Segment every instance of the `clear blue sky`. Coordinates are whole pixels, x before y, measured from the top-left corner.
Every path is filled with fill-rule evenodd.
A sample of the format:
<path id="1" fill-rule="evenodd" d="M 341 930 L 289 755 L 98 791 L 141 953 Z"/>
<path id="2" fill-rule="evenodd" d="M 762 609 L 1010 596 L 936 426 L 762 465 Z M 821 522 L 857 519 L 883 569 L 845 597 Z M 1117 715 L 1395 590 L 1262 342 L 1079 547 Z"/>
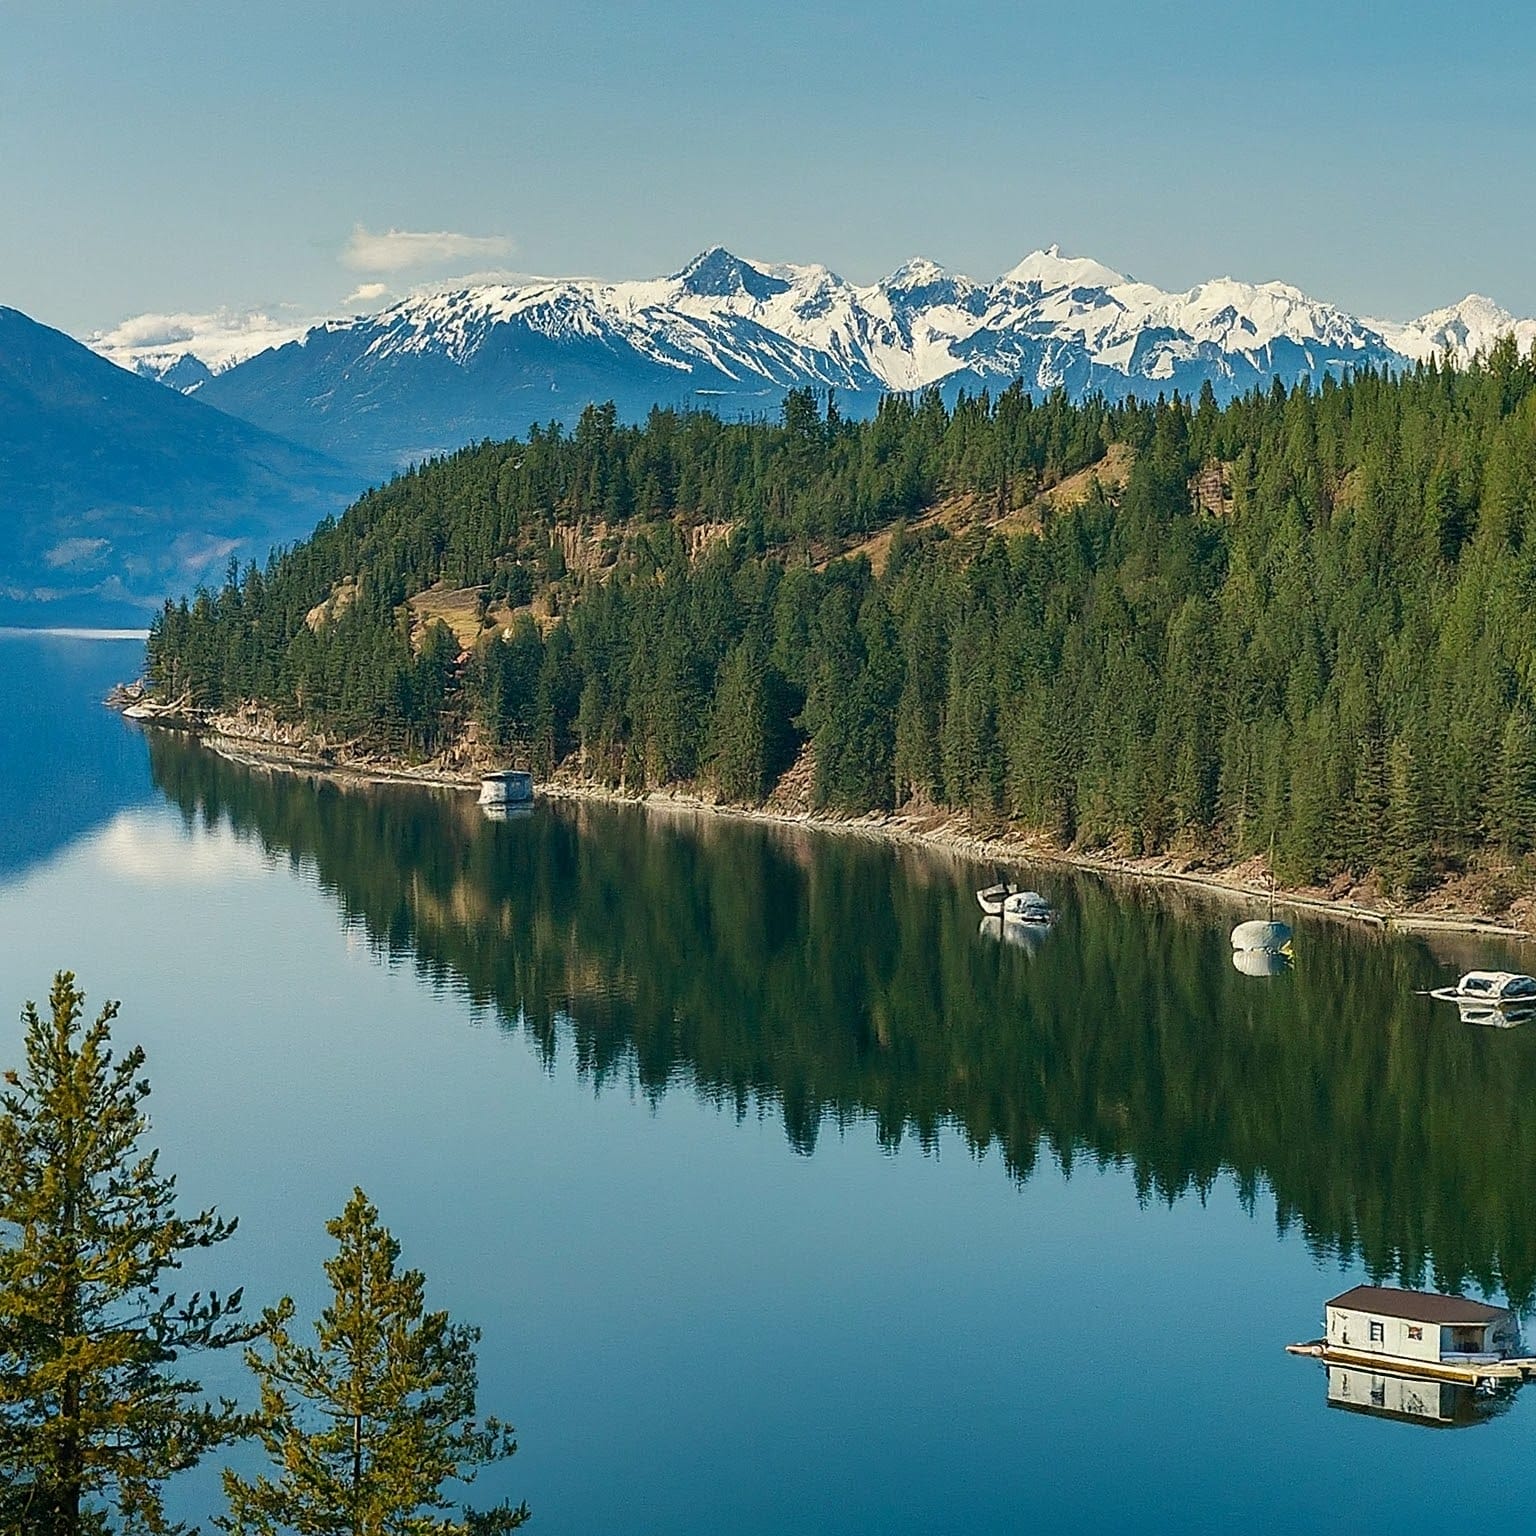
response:
<path id="1" fill-rule="evenodd" d="M 1359 312 L 1405 317 L 1481 290 L 1520 314 L 1536 314 L 1536 16 L 1524 6 L 1321 3 L 960 3 L 648 0 L 609 4 L 399 0 L 0 0 L 0 300 L 77 334 L 139 311 L 286 304 L 326 312 L 366 280 L 401 286 L 459 268 L 638 276 L 668 271 L 716 240 L 750 257 L 824 261 L 854 280 L 871 280 L 917 252 L 986 278 L 1050 241 L 1170 288 L 1218 275 L 1284 279 Z M 463 233 L 492 243 L 385 271 L 342 260 L 356 230 Z"/>

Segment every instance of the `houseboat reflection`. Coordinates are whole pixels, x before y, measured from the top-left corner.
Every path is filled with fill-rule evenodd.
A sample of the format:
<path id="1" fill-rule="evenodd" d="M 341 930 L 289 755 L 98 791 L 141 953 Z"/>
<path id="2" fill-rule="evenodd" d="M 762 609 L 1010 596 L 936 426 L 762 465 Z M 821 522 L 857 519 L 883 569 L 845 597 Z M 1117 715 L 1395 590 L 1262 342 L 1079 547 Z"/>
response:
<path id="1" fill-rule="evenodd" d="M 1332 1408 L 1432 1427 L 1459 1428 L 1485 1422 L 1507 1411 L 1516 1389 L 1515 1383 L 1502 1383 L 1495 1387 L 1476 1387 L 1461 1383 L 1329 1363 L 1327 1367 L 1327 1403 Z"/>

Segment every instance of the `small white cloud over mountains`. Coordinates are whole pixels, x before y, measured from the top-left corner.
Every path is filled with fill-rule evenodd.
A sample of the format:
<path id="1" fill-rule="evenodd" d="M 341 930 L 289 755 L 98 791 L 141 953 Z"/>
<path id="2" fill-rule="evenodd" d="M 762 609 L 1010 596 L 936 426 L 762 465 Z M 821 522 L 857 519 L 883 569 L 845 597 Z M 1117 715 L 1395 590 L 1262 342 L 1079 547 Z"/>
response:
<path id="1" fill-rule="evenodd" d="M 512 254 L 514 243 L 509 237 L 500 235 L 481 236 L 449 231 L 412 231 L 392 228 L 383 232 L 372 232 L 359 223 L 354 228 L 340 257 L 344 265 L 357 272 L 385 274 L 418 270 L 466 260 L 492 260 Z"/>
<path id="2" fill-rule="evenodd" d="M 290 314 L 274 316 L 263 310 L 219 310 L 207 313 L 147 313 L 129 318 L 110 330 L 94 332 L 85 338 L 90 347 L 126 368 L 156 377 L 189 353 L 215 374 L 269 348 L 300 339 L 315 322 L 313 317 Z"/>
<path id="3" fill-rule="evenodd" d="M 348 308 L 371 305 L 383 298 L 392 291 L 387 283 L 377 281 L 361 283 L 343 299 L 343 305 Z"/>

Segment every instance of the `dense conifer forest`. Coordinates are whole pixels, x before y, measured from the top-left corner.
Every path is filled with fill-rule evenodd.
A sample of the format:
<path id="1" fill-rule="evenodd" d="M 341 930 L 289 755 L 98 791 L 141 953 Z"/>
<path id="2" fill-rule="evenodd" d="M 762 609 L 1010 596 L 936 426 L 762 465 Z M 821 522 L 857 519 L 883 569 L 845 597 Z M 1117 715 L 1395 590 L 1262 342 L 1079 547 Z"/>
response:
<path id="1" fill-rule="evenodd" d="M 944 404 L 936 394 L 887 398 L 873 421 L 853 422 L 806 390 L 788 395 L 779 421 L 733 423 L 660 409 L 635 428 L 592 408 L 570 434 L 554 427 L 424 464 L 365 496 L 307 542 L 161 613 L 150 638 L 151 676 L 160 695 L 212 710 L 255 698 L 293 719 L 411 756 L 431 755 L 468 730 L 543 775 L 563 764 L 614 786 L 692 783 L 730 802 L 760 803 L 787 766 L 806 758 L 818 807 L 854 813 L 917 801 L 1043 832 L 1077 848 L 1202 849 L 1236 858 L 1275 843 L 1281 873 L 1292 881 L 1377 871 L 1391 889 L 1410 894 L 1474 857 L 1497 860 L 1517 882 L 1536 829 L 1536 364 L 1507 343 L 1467 371 L 1438 366 L 1256 392 L 1236 400 L 1034 401 L 1020 388 Z M 470 589 L 470 633 L 453 631 L 412 600 L 431 590 Z"/>

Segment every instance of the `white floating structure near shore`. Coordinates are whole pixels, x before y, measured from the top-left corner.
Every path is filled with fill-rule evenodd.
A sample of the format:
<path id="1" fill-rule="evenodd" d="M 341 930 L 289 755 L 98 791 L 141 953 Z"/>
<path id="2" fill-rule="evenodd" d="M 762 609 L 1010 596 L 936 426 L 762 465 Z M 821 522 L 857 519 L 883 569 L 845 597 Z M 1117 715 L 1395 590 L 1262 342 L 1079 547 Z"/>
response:
<path id="1" fill-rule="evenodd" d="M 482 778 L 478 803 L 483 807 L 503 807 L 530 804 L 534 797 L 534 787 L 531 773 L 518 770 L 506 770 L 486 775 Z"/>
<path id="2" fill-rule="evenodd" d="M 1475 1385 L 1503 1380 L 1519 1381 L 1536 1372 L 1536 1358 L 1522 1355 L 1519 1328 L 1513 1310 L 1458 1296 L 1361 1284 L 1329 1301 L 1325 1307 L 1325 1337 L 1310 1343 L 1287 1346 L 1292 1353 L 1316 1356 L 1332 1365 L 1359 1366 Z"/>
<path id="3" fill-rule="evenodd" d="M 1048 927 L 1055 919 L 1055 911 L 1039 892 L 1020 889 L 1011 883 L 1001 882 L 976 891 L 976 898 L 983 912 L 989 917 L 1002 919 L 1006 922 Z"/>
<path id="4" fill-rule="evenodd" d="M 1054 922 L 1056 913 L 1042 895 L 1033 891 L 1018 891 L 1007 896 L 1004 900 L 1001 913 L 1004 923 L 1045 927 Z"/>
<path id="5" fill-rule="evenodd" d="M 1264 951 L 1276 953 L 1284 952 L 1291 943 L 1293 935 L 1290 926 L 1272 919 L 1266 920 L 1256 920 L 1240 923 L 1231 931 L 1231 946 L 1236 951 Z"/>
<path id="6" fill-rule="evenodd" d="M 1471 971 L 1463 974 L 1456 986 L 1434 989 L 1428 994 L 1434 998 L 1447 1001 L 1475 1003 L 1494 1008 L 1536 1005 L 1536 979 L 1526 975 L 1501 971 Z"/>

